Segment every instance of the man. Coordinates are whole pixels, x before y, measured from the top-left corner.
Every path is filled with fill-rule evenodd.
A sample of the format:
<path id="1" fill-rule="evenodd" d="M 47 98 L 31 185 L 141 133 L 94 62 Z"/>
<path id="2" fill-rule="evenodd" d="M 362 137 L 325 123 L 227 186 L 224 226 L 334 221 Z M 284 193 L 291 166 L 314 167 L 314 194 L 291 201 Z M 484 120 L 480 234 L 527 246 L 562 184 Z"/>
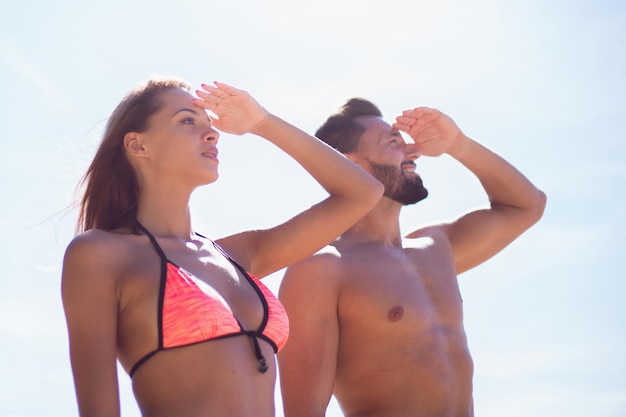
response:
<path id="1" fill-rule="evenodd" d="M 286 417 L 323 416 L 333 393 L 344 413 L 348 417 L 473 417 L 472 383 L 473 366 L 463 326 L 462 301 L 456 276 L 489 259 L 541 218 L 545 206 L 546 196 L 505 160 L 466 136 L 449 117 L 436 110 L 422 107 L 404 111 L 392 126 L 386 123 L 377 107 L 364 99 L 351 99 L 315 133 L 380 180 L 385 185 L 385 194 L 374 209 L 330 246 L 286 270 L 279 295 L 290 317 L 291 338 L 279 356 L 282 395 Z M 450 222 L 421 227 L 402 238 L 399 223 L 401 206 L 417 203 L 428 195 L 416 170 L 415 160 L 422 155 L 435 157 L 445 153 L 456 159 L 479 179 L 489 199 L 489 207 L 469 212 Z M 405 143 L 399 131 L 406 132 L 414 143 Z"/>

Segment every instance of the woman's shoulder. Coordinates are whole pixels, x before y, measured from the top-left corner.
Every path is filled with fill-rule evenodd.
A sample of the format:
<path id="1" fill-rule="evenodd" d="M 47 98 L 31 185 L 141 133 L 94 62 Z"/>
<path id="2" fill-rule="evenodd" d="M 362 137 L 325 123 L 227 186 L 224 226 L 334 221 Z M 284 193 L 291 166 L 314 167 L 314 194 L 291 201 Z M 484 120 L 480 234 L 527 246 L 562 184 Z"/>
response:
<path id="1" fill-rule="evenodd" d="M 68 249 L 73 250 L 83 250 L 87 249 L 106 250 L 112 250 L 121 245 L 128 245 L 133 236 L 137 236 L 123 229 L 113 230 L 90 229 L 75 236 L 68 246 Z"/>
<path id="2" fill-rule="evenodd" d="M 83 320 L 81 315 L 90 313 L 97 314 L 118 303 L 121 290 L 125 284 L 125 279 L 136 250 L 138 240 L 136 236 L 129 232 L 92 229 L 74 237 L 67 247 L 63 261 L 61 284 L 63 303 L 68 314 L 72 314 L 75 320 Z"/>
<path id="3" fill-rule="evenodd" d="M 106 264 L 112 262 L 113 260 L 122 261 L 131 255 L 138 242 L 137 235 L 125 230 L 114 230 L 110 231 L 98 229 L 90 229 L 74 237 L 67 247 L 65 254 L 65 262 L 85 262 L 95 264 Z"/>

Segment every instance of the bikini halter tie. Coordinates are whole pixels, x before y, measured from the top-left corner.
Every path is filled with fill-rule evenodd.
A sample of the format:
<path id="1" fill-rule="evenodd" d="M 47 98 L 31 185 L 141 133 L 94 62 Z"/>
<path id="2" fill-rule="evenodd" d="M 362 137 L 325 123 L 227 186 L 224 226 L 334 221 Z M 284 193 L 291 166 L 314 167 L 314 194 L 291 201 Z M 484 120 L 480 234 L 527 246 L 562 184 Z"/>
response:
<path id="1" fill-rule="evenodd" d="M 256 331 L 249 330 L 247 331 L 243 332 L 253 340 L 255 352 L 258 360 L 258 368 L 261 373 L 267 372 L 268 366 L 265 358 L 261 350 L 258 340 L 258 332 Z"/>

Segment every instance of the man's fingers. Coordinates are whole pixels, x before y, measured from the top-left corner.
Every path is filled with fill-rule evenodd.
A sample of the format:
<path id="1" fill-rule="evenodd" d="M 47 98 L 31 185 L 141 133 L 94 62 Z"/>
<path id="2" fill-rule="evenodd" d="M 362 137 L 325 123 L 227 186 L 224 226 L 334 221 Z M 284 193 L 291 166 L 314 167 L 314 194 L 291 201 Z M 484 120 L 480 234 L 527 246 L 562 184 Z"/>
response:
<path id="1" fill-rule="evenodd" d="M 416 119 L 425 118 L 429 119 L 436 115 L 437 111 L 434 109 L 428 107 L 422 106 L 423 107 L 418 107 L 411 109 L 404 110 L 402 114 L 403 117 L 410 117 Z"/>
<path id="2" fill-rule="evenodd" d="M 397 116 L 396 118 L 396 122 L 399 124 L 409 126 L 410 126 L 416 123 L 416 118 L 402 115 L 403 116 Z"/>

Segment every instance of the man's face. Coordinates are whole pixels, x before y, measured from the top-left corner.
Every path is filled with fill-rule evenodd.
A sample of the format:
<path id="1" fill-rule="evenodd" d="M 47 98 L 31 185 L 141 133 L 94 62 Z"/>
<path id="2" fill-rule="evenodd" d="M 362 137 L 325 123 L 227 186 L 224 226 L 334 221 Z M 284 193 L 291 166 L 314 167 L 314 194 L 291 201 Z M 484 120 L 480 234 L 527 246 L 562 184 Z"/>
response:
<path id="1" fill-rule="evenodd" d="M 424 199 L 428 196 L 428 191 L 423 185 L 421 177 L 414 172 L 408 175 L 406 170 L 391 164 L 378 164 L 370 161 L 371 170 L 371 174 L 381 182 L 385 186 L 384 196 L 404 205 L 414 204 Z M 410 160 L 406 161 L 415 167 L 415 164 Z"/>
<path id="2" fill-rule="evenodd" d="M 419 157 L 419 153 L 413 144 L 405 142 L 400 133 L 379 117 L 373 116 L 363 116 L 357 119 L 366 129 L 360 140 L 358 151 L 350 155 L 356 162 L 369 172 L 383 184 L 385 188 L 384 196 L 404 205 L 414 204 L 427 197 L 428 192 L 424 186 L 420 177 L 415 171 L 416 166 L 414 161 Z"/>

